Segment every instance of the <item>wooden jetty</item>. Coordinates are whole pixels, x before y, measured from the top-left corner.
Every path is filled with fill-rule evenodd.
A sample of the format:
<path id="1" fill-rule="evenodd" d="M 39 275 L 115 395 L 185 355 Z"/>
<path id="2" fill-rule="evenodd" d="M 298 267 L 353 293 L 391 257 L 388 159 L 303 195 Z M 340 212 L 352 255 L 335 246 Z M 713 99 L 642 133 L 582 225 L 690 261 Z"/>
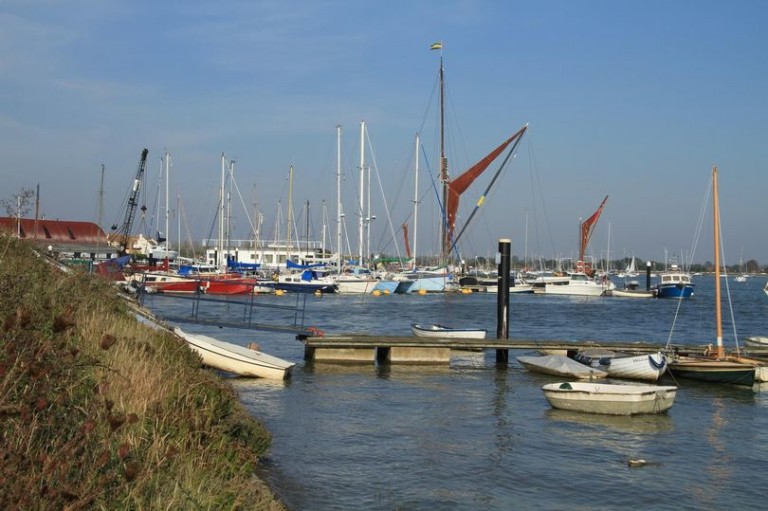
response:
<path id="1" fill-rule="evenodd" d="M 600 347 L 602 349 L 619 352 L 652 353 L 666 349 L 665 346 L 649 342 L 612 342 L 522 339 L 440 339 L 411 336 L 388 336 L 364 334 L 346 334 L 348 335 L 296 336 L 305 344 L 305 359 L 320 362 L 347 363 L 371 363 L 378 362 L 424 364 L 449 364 L 452 350 L 469 350 L 478 351 L 491 349 L 506 352 L 510 350 L 575 352 L 581 349 Z M 707 346 L 703 345 L 673 345 L 668 349 L 682 353 L 703 353 Z M 768 355 L 767 349 L 749 349 L 751 354 L 758 355 Z"/>

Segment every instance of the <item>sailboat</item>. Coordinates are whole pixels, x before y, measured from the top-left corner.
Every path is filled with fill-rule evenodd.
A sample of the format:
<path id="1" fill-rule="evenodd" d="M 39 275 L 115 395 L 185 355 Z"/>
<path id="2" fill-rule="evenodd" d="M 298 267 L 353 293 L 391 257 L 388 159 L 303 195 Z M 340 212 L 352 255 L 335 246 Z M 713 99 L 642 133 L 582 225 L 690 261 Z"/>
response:
<path id="1" fill-rule="evenodd" d="M 544 294 L 580 296 L 601 296 L 610 292 L 617 287 L 606 274 L 598 279 L 593 278 L 595 271 L 586 260 L 586 249 L 596 224 L 607 202 L 608 196 L 606 196 L 596 211 L 586 220 L 580 224 L 579 229 L 580 244 L 579 251 L 579 257 L 574 271 L 567 272 L 567 276 L 556 279 L 544 280 Z"/>
<path id="2" fill-rule="evenodd" d="M 720 265 L 720 227 L 717 176 L 717 166 L 712 170 L 712 181 L 714 232 L 715 296 L 716 347 L 706 350 L 704 355 L 684 355 L 674 352 L 668 363 L 668 369 L 673 376 L 693 379 L 717 383 L 725 383 L 752 386 L 755 379 L 755 365 L 743 363 L 732 357 L 726 356 L 723 345 L 721 298 Z"/>
<path id="3" fill-rule="evenodd" d="M 431 45 L 430 50 L 440 50 L 439 85 L 440 129 L 440 181 L 442 185 L 441 205 L 444 213 L 440 227 L 440 242 L 441 250 L 439 267 L 404 273 L 402 283 L 397 287 L 397 292 L 434 291 L 444 291 L 446 286 L 452 279 L 452 275 L 446 266 L 460 239 L 479 208 L 482 206 L 491 188 L 506 165 L 512 158 L 523 135 L 527 129 L 527 124 L 494 149 L 486 156 L 454 179 L 450 178 L 445 150 L 445 125 L 444 121 L 445 89 L 443 54 L 443 43 L 439 41 Z M 459 232 L 455 235 L 457 214 L 461 196 L 475 181 L 511 144 L 509 151 Z"/>

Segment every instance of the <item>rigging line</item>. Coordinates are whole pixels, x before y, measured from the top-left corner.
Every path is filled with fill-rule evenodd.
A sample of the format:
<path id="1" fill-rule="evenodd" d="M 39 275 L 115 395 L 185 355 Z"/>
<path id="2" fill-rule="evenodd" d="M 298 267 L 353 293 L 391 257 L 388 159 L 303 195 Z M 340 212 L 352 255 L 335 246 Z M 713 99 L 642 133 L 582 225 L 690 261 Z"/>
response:
<path id="1" fill-rule="evenodd" d="M 447 217 L 444 206 L 441 199 L 441 194 L 436 185 L 436 181 L 435 177 L 432 172 L 426 152 L 423 145 L 422 145 L 421 149 L 425 160 L 425 164 L 427 167 L 432 187 L 435 194 L 439 212 L 443 226 L 447 227 L 448 222 Z"/>
<path id="2" fill-rule="evenodd" d="M 235 180 L 234 176 L 231 176 L 232 184 L 236 191 L 242 207 L 245 213 L 246 218 L 250 227 L 251 231 L 255 233 L 256 229 L 255 230 L 254 224 L 248 212 L 248 209 L 246 205 L 236 180 Z"/>
<path id="3" fill-rule="evenodd" d="M 377 179 L 377 182 L 382 201 L 384 205 L 387 221 L 393 240 L 396 240 L 396 234 L 392 222 L 389 208 L 378 169 L 377 161 L 373 147 L 370 138 L 367 126 L 366 125 L 365 135 L 373 165 L 372 166 Z M 399 244 L 395 241 L 395 248 L 398 259 L 401 256 Z M 370 222 L 367 228 L 370 229 Z M 369 178 L 369 186 L 370 184 L 370 176 Z M 381 245 L 381 237 L 379 243 Z"/>

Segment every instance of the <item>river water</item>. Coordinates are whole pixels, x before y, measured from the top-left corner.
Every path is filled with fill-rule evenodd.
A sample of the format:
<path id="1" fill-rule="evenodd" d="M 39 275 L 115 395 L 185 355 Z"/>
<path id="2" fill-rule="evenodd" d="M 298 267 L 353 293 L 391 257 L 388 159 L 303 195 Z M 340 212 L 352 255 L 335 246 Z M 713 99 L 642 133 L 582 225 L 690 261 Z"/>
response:
<path id="1" fill-rule="evenodd" d="M 229 378 L 249 410 L 274 434 L 272 448 L 261 475 L 292 510 L 346 510 L 673 509 L 678 510 L 765 509 L 763 473 L 768 451 L 768 383 L 748 388 L 680 380 L 675 404 L 667 414 L 629 417 L 613 417 L 552 410 L 539 388 L 558 379 L 525 371 L 514 359 L 523 351 L 511 351 L 509 365 L 496 366 L 494 351 L 455 354 L 449 367 L 315 364 L 303 361 L 303 344 L 291 335 L 187 324 L 183 328 L 242 345 L 257 341 L 263 351 L 296 362 L 293 376 L 286 382 Z M 543 340 L 668 342 L 673 322 L 672 344 L 714 343 L 713 276 L 695 276 L 695 296 L 679 305 L 677 300 L 560 297 L 539 295 L 510 295 L 510 337 Z M 470 295 L 323 296 L 307 298 L 304 322 L 330 333 L 358 332 L 409 336 L 412 322 L 488 328 L 492 336 L 496 330 L 496 296 L 478 293 Z M 751 277 L 746 283 L 729 283 L 738 338 L 768 334 L 768 297 L 761 291 L 766 278 Z M 190 302 L 154 295 L 145 304 L 160 315 L 190 313 Z M 234 322 L 243 316 L 237 305 L 201 305 L 201 314 Z M 724 305 L 726 346 L 734 345 L 728 303 Z M 290 304 L 294 297 L 258 296 L 264 304 Z M 264 310 L 260 322 L 282 322 L 281 311 Z M 629 467 L 629 460 L 646 459 L 644 466 Z M 660 383 L 675 384 L 666 376 Z"/>

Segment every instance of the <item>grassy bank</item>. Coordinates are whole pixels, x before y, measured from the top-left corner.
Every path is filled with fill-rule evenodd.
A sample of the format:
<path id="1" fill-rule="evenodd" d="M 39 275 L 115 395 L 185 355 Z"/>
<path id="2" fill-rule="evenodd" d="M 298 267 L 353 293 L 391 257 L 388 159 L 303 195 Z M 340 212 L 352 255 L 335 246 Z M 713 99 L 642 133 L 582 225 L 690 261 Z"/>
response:
<path id="1" fill-rule="evenodd" d="M 170 334 L 154 330 L 138 322 L 108 283 L 82 272 L 60 273 L 34 254 L 26 243 L 0 235 L 0 493 L 0 509 L 284 509 L 265 485 L 254 476 L 254 469 L 270 445 L 270 434 L 246 412 L 233 390 L 213 373 L 200 367 L 197 356 Z"/>

